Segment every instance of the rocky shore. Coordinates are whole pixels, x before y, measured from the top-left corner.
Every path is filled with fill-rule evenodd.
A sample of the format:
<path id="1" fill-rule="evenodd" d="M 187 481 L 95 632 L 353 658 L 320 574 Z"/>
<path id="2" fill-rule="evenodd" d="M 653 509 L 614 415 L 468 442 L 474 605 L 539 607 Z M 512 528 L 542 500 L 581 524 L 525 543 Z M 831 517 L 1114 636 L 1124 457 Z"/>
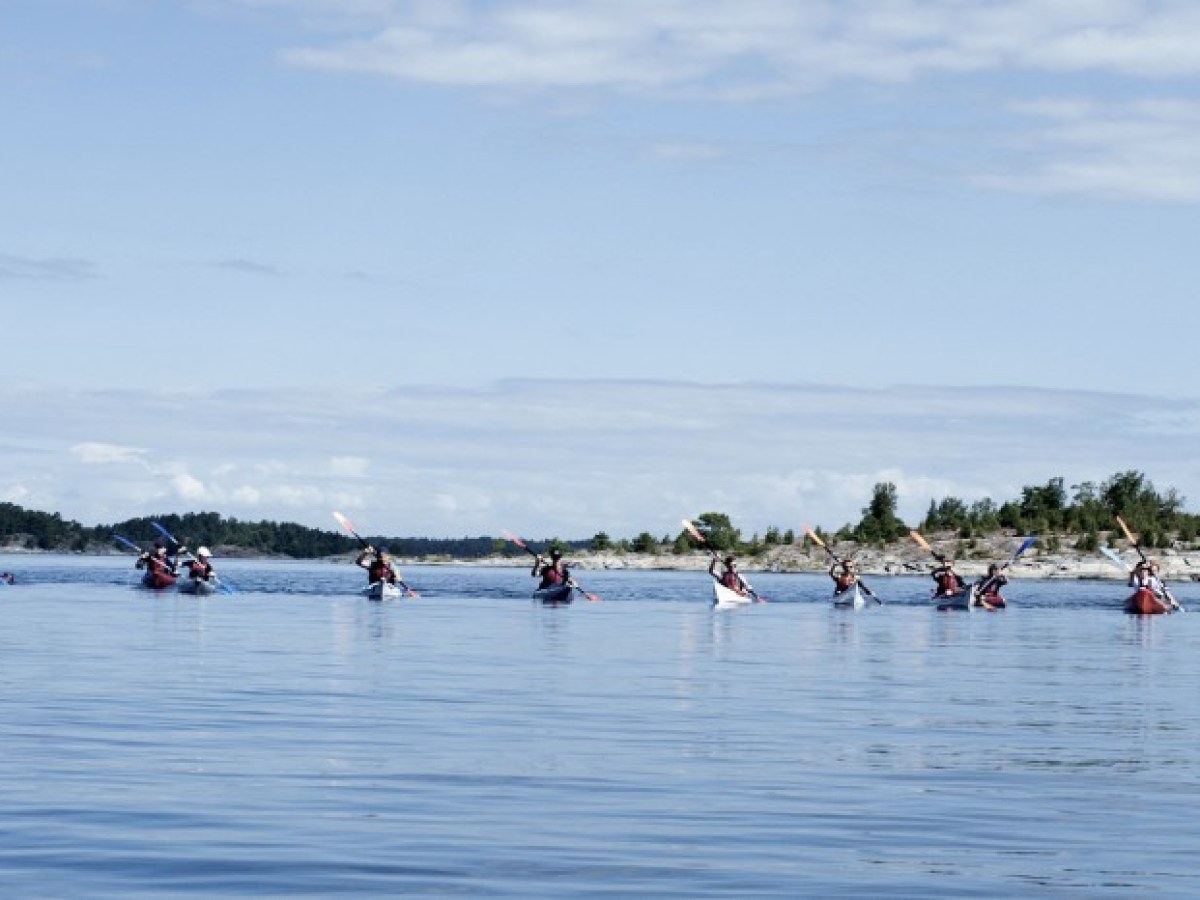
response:
<path id="1" fill-rule="evenodd" d="M 1042 578 L 1122 580 L 1127 576 L 1098 552 L 1078 551 L 1064 539 L 1060 548 L 1052 552 L 1033 546 L 1005 571 L 1012 578 Z M 569 555 L 572 566 L 581 570 L 705 570 L 712 557 L 700 551 L 682 555 L 669 553 L 651 554 L 610 551 L 572 551 Z M 927 575 L 936 562 L 911 541 L 899 541 L 881 548 L 839 544 L 833 549 L 841 557 L 853 557 L 863 575 Z M 956 569 L 967 578 L 984 574 L 990 563 L 1006 564 L 1020 545 L 1020 538 L 1004 535 L 976 539 L 975 546 L 965 553 L 958 538 L 945 535 L 926 535 L 935 550 L 954 560 Z M 831 561 L 823 549 L 806 544 L 770 547 L 758 555 L 739 555 L 739 564 L 745 572 L 827 572 Z M 1164 579 L 1179 581 L 1200 581 L 1200 552 L 1173 548 L 1146 552 L 1147 557 L 1159 563 Z M 505 566 L 529 566 L 529 558 L 513 556 L 454 562 L 459 564 Z M 1114 545 L 1131 566 L 1139 560 L 1136 551 L 1123 540 Z M 430 560 L 404 560 L 408 564 L 431 562 Z"/>

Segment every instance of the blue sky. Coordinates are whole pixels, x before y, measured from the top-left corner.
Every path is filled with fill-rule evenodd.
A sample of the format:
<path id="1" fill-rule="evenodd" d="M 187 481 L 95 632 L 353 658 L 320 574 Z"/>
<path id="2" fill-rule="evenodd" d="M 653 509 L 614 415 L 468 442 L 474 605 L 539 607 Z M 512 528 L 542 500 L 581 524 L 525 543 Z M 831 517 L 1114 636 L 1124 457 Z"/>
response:
<path id="1" fill-rule="evenodd" d="M 741 514 L 747 527 L 854 519 L 881 472 L 920 510 L 936 492 L 1001 493 L 1060 474 L 1074 481 L 1136 467 L 1187 494 L 1194 475 L 1185 441 L 1146 439 L 1130 420 L 1140 408 L 1194 420 L 1194 369 L 1186 338 L 1200 329 L 1196 235 L 1200 233 L 1200 10 L 1187 1 L 924 2 L 415 0 L 7 0 L 0 8 L 0 296 L 7 339 L 2 365 L 9 403 L 37 398 L 0 453 L 0 496 L 95 521 L 182 507 L 325 524 L 334 499 L 398 533 L 474 533 L 508 527 L 571 534 L 650 528 L 715 506 Z M 676 419 L 685 412 L 710 442 L 727 411 L 707 398 L 728 393 L 777 412 L 769 462 L 756 438 L 721 442 L 723 457 L 638 453 L 692 433 Z M 956 418 L 940 422 L 937 403 L 915 405 L 952 436 L 933 454 L 901 408 L 916 392 L 942 391 Z M 958 434 L 990 431 L 991 406 L 961 407 L 961 396 L 1024 404 L 1057 415 L 1002 419 L 1008 429 L 985 446 Z M 872 398 L 853 423 L 831 428 L 809 399 L 851 390 Z M 410 400 L 449 397 L 456 417 L 422 429 L 394 417 Z M 454 448 L 499 409 L 514 418 L 468 451 Z M 332 414 L 340 401 L 359 418 L 339 416 L 336 434 L 293 425 Z M 507 402 L 512 384 L 536 385 L 547 407 Z M 82 398 L 123 397 L 108 417 L 87 416 Z M 1061 423 L 1086 423 L 1094 442 L 1080 448 Z M 58 422 L 60 408 L 74 409 L 87 430 Z M 186 426 L 197 404 L 209 429 Z M 263 428 L 278 414 L 293 432 Z"/>

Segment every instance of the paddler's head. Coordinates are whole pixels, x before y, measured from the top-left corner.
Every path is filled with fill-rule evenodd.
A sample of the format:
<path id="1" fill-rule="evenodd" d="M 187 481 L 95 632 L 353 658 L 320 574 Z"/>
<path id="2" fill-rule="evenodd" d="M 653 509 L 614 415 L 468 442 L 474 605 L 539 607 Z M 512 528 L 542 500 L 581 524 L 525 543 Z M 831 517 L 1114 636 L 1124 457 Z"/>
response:
<path id="1" fill-rule="evenodd" d="M 208 548 L 203 546 L 198 549 L 196 554 L 198 558 L 203 559 L 207 559 L 211 557 L 211 554 Z"/>
<path id="2" fill-rule="evenodd" d="M 380 546 L 376 551 L 376 557 L 382 560 L 386 558 L 389 554 L 389 549 L 385 546 Z"/>
<path id="3" fill-rule="evenodd" d="M 998 564 L 993 563 L 988 566 L 988 573 L 991 575 L 998 574 L 999 570 Z"/>

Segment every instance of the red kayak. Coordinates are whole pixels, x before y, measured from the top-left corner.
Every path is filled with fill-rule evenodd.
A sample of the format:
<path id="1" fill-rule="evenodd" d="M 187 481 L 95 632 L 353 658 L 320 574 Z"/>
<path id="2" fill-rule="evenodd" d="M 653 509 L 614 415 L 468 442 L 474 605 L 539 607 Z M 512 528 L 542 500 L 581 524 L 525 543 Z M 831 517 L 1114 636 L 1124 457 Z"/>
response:
<path id="1" fill-rule="evenodd" d="M 148 588 L 157 590 L 173 587 L 176 582 L 176 576 L 166 571 L 146 572 L 142 578 L 142 585 Z"/>
<path id="2" fill-rule="evenodd" d="M 1162 614 L 1171 612 L 1171 608 L 1164 600 L 1160 598 L 1149 588 L 1141 588 L 1125 600 L 1124 607 L 1125 612 L 1132 614 L 1145 615 Z"/>

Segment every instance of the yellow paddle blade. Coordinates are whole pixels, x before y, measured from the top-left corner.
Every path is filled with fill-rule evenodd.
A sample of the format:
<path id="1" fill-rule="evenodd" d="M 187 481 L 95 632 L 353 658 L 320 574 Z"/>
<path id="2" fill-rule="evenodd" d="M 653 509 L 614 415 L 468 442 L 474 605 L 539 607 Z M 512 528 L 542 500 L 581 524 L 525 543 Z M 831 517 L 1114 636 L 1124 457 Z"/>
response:
<path id="1" fill-rule="evenodd" d="M 1123 532 L 1125 536 L 1130 542 L 1136 546 L 1138 542 L 1136 537 L 1129 528 L 1123 519 L 1117 515 L 1116 520 Z"/>
<path id="2" fill-rule="evenodd" d="M 918 545 L 928 552 L 933 553 L 933 549 L 926 539 L 917 531 L 915 529 L 910 531 L 910 535 Z"/>
<path id="3" fill-rule="evenodd" d="M 682 523 L 685 528 L 690 534 L 694 538 L 701 543 L 707 543 L 702 533 L 696 528 L 692 522 L 683 518 Z"/>
<path id="4" fill-rule="evenodd" d="M 824 549 L 828 549 L 826 545 L 811 527 L 807 525 L 803 525 L 803 530 L 812 542 Z"/>

